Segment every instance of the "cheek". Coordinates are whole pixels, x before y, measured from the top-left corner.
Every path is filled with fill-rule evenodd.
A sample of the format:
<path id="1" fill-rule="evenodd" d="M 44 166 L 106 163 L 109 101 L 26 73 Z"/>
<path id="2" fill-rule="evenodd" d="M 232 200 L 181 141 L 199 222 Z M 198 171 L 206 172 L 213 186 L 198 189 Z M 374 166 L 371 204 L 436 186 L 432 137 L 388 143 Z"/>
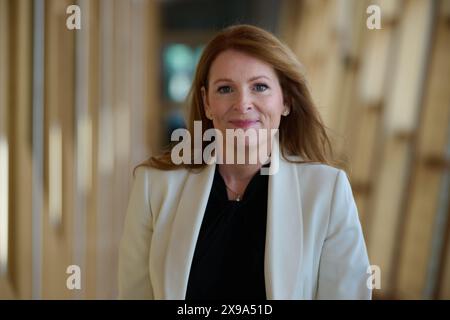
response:
<path id="1" fill-rule="evenodd" d="M 229 105 L 229 103 L 227 103 L 226 99 L 222 99 L 215 97 L 211 97 L 210 100 L 210 106 L 211 110 L 215 115 L 219 117 L 224 114 L 227 110 Z"/>
<path id="2" fill-rule="evenodd" d="M 267 117 L 270 122 L 272 127 L 277 126 L 279 124 L 284 107 L 282 103 L 282 99 L 278 97 L 271 97 L 265 101 L 265 113 Z"/>
<path id="3" fill-rule="evenodd" d="M 227 117 L 227 113 L 229 109 L 229 106 L 224 99 L 213 99 L 211 100 L 210 101 L 210 109 L 214 116 L 213 124 L 215 128 L 219 129 L 223 129 L 227 127 L 226 119 Z"/>

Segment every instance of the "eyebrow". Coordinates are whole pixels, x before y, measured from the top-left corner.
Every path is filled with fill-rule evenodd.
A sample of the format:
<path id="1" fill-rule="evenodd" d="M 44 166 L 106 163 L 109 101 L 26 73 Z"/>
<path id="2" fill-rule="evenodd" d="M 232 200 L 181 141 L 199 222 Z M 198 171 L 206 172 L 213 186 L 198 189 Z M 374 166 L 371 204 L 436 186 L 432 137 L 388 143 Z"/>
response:
<path id="1" fill-rule="evenodd" d="M 264 78 L 268 80 L 272 80 L 268 77 L 263 75 L 258 75 L 260 76 L 251 77 L 253 78 L 248 79 L 248 82 L 254 81 L 260 79 L 260 78 Z M 220 81 L 227 82 L 234 82 L 231 79 L 227 78 L 219 78 L 212 83 L 215 84 L 218 82 L 222 82 Z"/>

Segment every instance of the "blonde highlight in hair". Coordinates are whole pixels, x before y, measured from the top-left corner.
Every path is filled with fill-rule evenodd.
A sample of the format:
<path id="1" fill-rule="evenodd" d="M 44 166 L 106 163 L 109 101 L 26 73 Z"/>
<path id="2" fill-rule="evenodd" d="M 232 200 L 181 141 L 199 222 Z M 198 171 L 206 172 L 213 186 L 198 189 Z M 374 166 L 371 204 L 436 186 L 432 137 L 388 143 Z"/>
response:
<path id="1" fill-rule="evenodd" d="M 206 117 L 201 92 L 202 87 L 208 88 L 208 77 L 212 63 L 219 54 L 230 49 L 246 53 L 271 65 L 277 73 L 285 101 L 290 108 L 290 115 L 281 118 L 279 129 L 280 147 L 282 156 L 289 161 L 302 163 L 313 162 L 337 166 L 343 166 L 340 162 L 334 160 L 331 143 L 319 113 L 314 104 L 305 79 L 302 66 L 293 52 L 272 34 L 255 26 L 247 25 L 235 25 L 227 28 L 218 33 L 206 46 L 199 60 L 191 88 L 188 97 L 188 112 L 187 128 L 192 137 L 194 132 L 194 121 L 202 121 L 202 134 L 208 129 L 213 127 L 212 121 Z M 171 155 L 172 143 L 161 155 L 152 157 L 139 165 L 149 166 L 164 170 L 171 170 L 179 168 L 200 168 L 206 166 L 206 163 L 198 164 L 193 163 L 177 165 L 172 162 Z M 289 160 L 286 156 L 299 156 L 305 160 L 297 161 Z M 203 141 L 203 149 L 208 144 Z M 192 158 L 194 153 L 192 149 Z"/>

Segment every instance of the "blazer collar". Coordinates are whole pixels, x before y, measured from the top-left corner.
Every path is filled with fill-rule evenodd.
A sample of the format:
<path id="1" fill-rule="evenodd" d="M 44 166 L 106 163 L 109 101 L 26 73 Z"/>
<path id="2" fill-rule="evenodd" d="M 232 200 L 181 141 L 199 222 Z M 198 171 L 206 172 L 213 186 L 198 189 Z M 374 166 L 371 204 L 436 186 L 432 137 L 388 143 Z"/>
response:
<path id="1" fill-rule="evenodd" d="M 164 296 L 165 299 L 185 299 L 185 297 L 192 259 L 201 225 L 212 185 L 215 171 L 215 164 L 210 164 L 199 172 L 189 172 L 185 182 L 178 206 L 175 215 L 171 234 L 167 249 L 166 268 L 164 286 L 165 291 Z"/>
<path id="2" fill-rule="evenodd" d="M 281 158 L 278 145 L 274 143 L 272 151 L 271 168 L 277 172 L 269 176 L 266 238 L 265 253 L 265 276 L 266 294 L 268 299 L 290 299 L 302 292 L 298 285 L 299 281 L 296 277 L 300 274 L 302 250 L 302 236 L 303 232 L 301 202 L 298 178 L 293 165 Z M 167 250 L 166 269 L 164 283 L 164 298 L 173 299 L 185 299 L 190 269 L 198 236 L 212 185 L 215 171 L 215 162 L 213 162 L 198 173 L 190 172 L 186 179 L 175 216 Z"/>
<path id="3" fill-rule="evenodd" d="M 265 279 L 267 299 L 291 299 L 301 296 L 303 290 L 300 281 L 297 277 L 301 274 L 301 260 L 303 248 L 303 232 L 301 195 L 296 166 L 282 158 L 278 148 L 278 144 L 274 144 L 275 160 L 279 158 L 279 167 L 275 174 L 269 176 L 267 220 L 265 255 Z"/>

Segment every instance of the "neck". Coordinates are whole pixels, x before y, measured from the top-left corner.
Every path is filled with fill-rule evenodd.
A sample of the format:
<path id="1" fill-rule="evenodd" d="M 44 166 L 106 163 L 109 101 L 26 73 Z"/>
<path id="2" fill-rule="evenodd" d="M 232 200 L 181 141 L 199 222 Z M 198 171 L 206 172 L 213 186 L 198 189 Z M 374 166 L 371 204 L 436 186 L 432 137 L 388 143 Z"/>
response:
<path id="1" fill-rule="evenodd" d="M 227 188 L 228 199 L 241 199 L 250 181 L 253 177 L 261 168 L 263 164 L 260 160 L 255 164 L 226 164 L 226 162 L 223 164 L 218 164 L 218 169 L 224 181 Z"/>
<path id="2" fill-rule="evenodd" d="M 263 158 L 261 159 L 258 155 L 256 163 L 251 164 L 247 159 L 250 159 L 249 152 L 250 152 L 248 148 L 245 149 L 246 154 L 245 158 L 247 163 L 241 164 L 236 164 L 237 160 L 236 156 L 237 150 L 234 151 L 235 157 L 235 163 L 227 164 L 225 160 L 226 158 L 226 149 L 223 150 L 223 155 L 222 159 L 224 160 L 224 164 L 218 164 L 218 168 L 220 173 L 226 182 L 235 185 L 239 185 L 242 183 L 246 184 L 260 169 L 267 160 L 268 159 Z M 257 152 L 256 148 L 251 152 Z"/>
<path id="3" fill-rule="evenodd" d="M 262 166 L 261 164 L 218 164 L 218 169 L 225 181 L 234 185 L 238 185 L 242 183 L 247 182 L 259 171 Z"/>

